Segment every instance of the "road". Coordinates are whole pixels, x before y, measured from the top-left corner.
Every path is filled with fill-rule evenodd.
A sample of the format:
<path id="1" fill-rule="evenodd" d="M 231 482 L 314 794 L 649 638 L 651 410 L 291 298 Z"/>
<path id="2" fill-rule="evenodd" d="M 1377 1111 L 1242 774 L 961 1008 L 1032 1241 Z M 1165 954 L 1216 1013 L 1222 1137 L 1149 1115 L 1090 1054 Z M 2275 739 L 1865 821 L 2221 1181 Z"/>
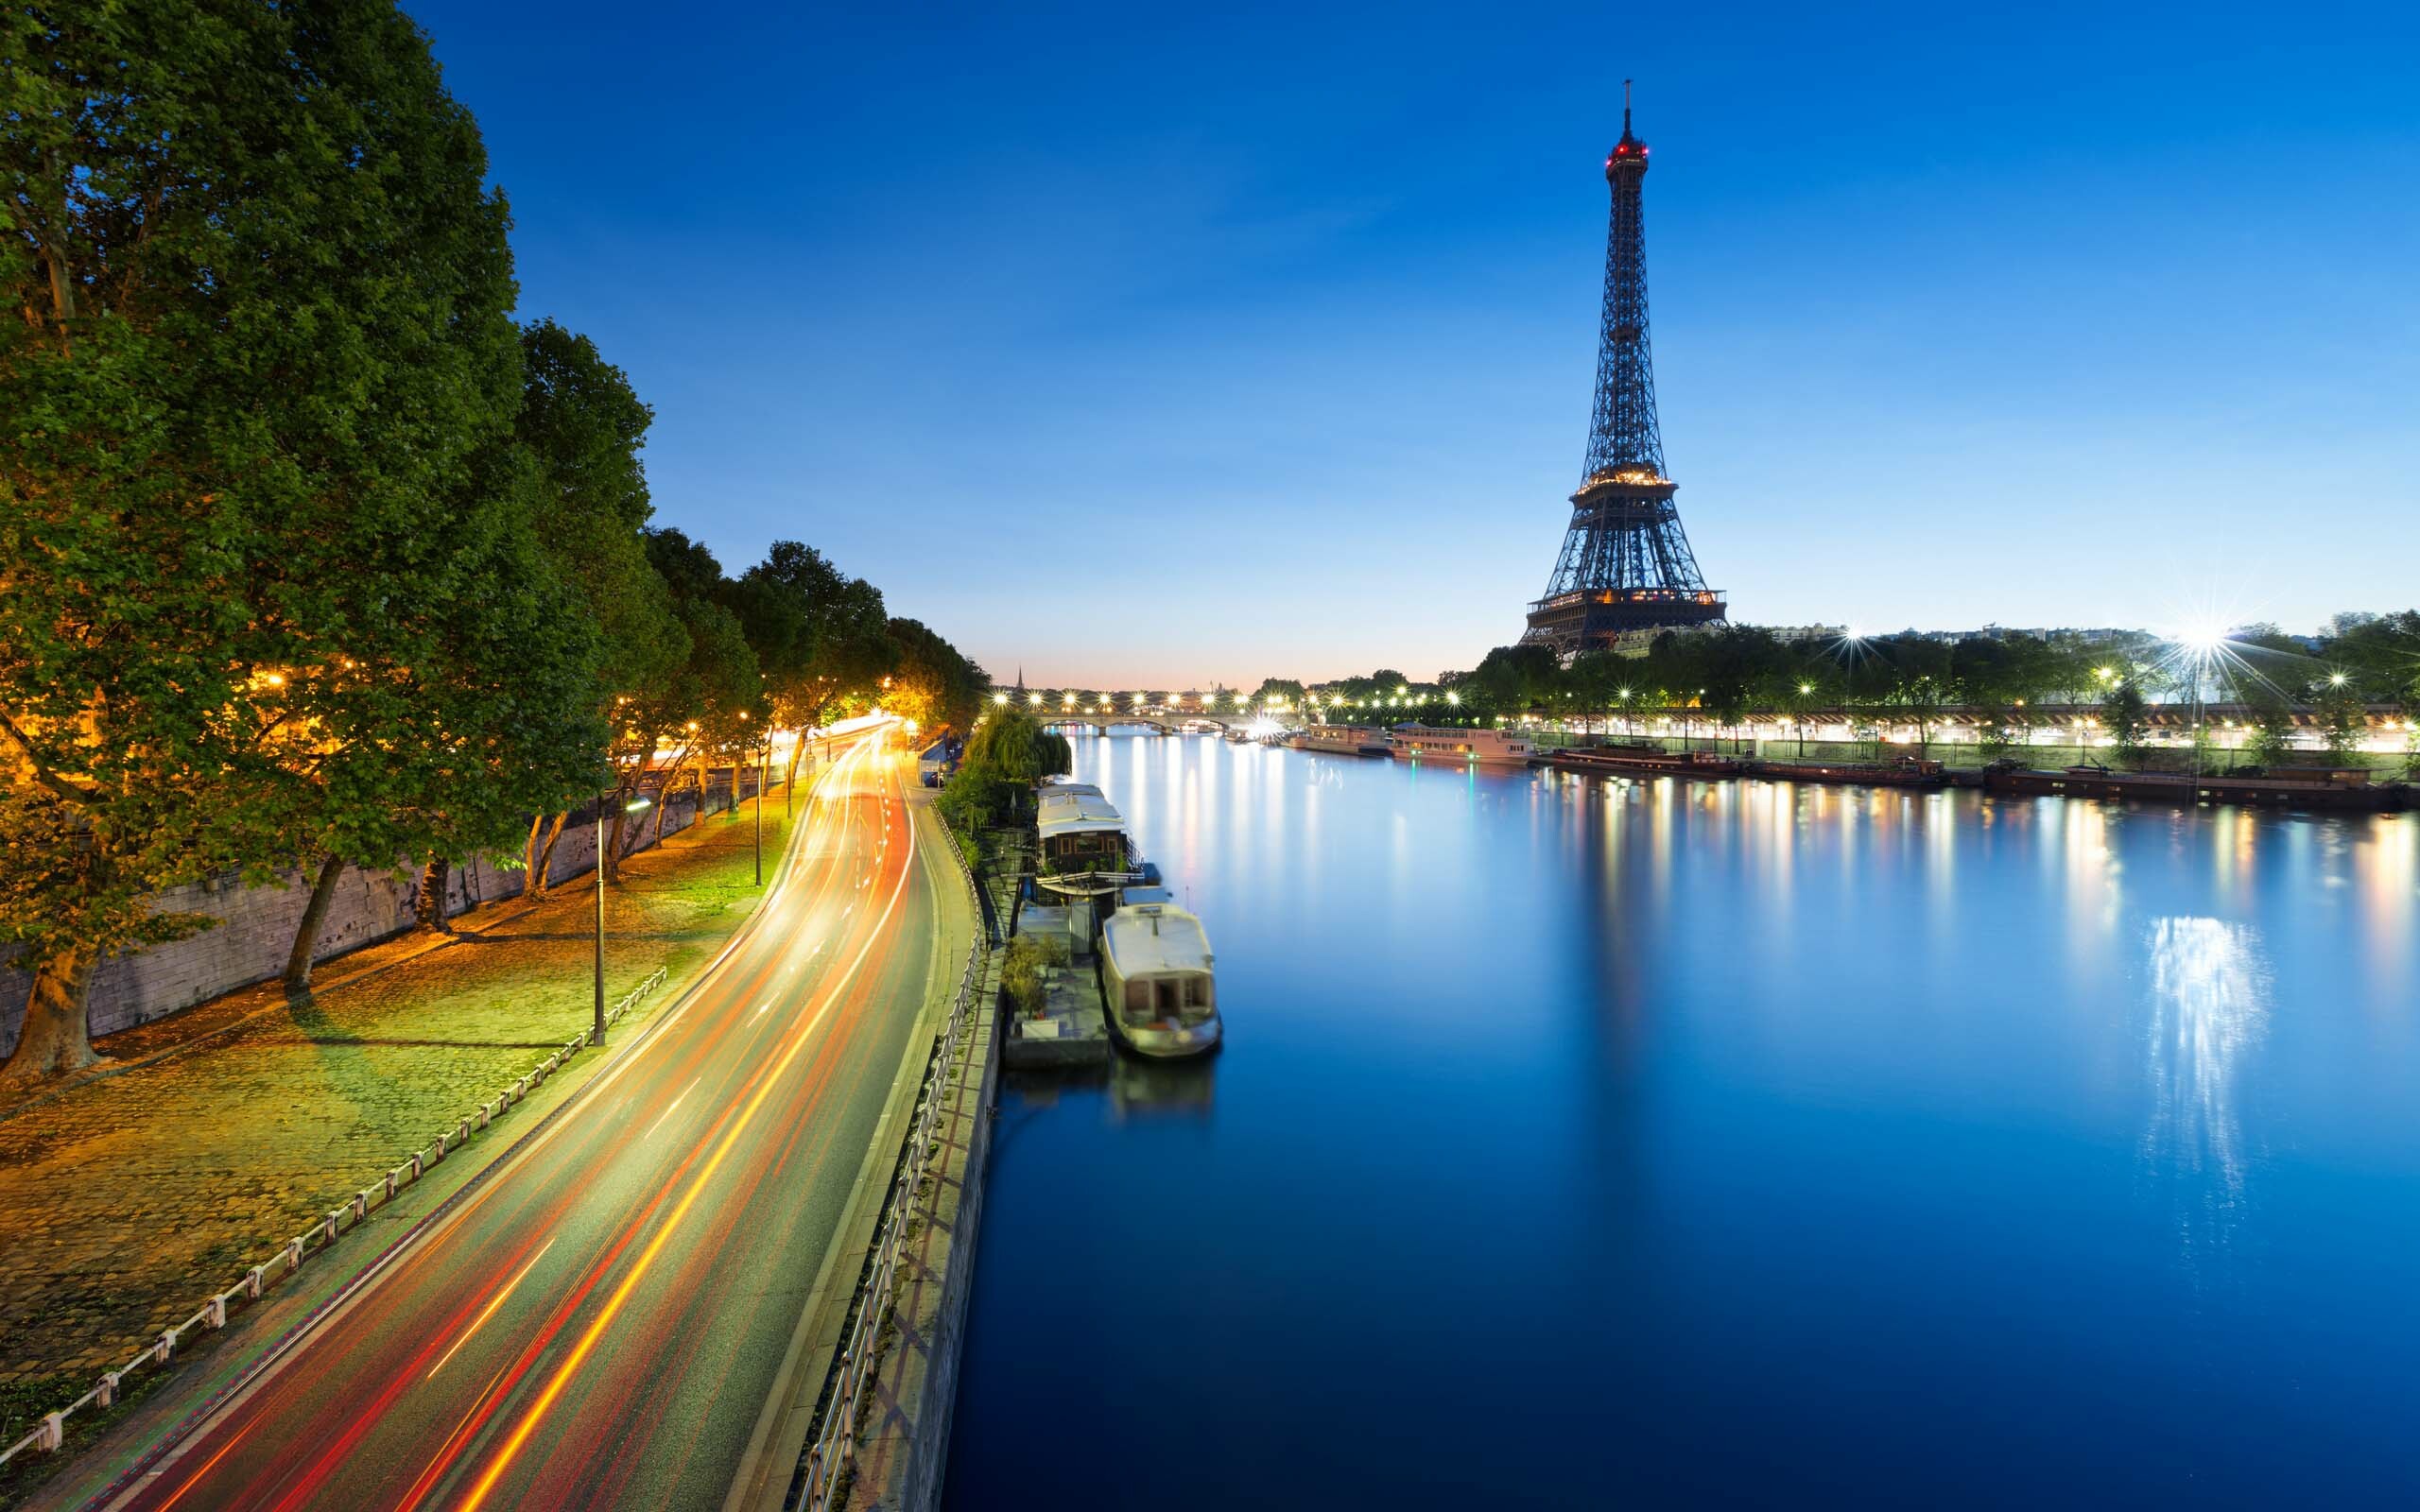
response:
<path id="1" fill-rule="evenodd" d="M 374 1509 L 719 1506 L 765 1403 L 916 1025 L 960 962 L 942 947 L 941 889 L 960 885 L 949 858 L 917 839 L 898 768 L 879 731 L 846 748 L 825 771 L 776 889 L 753 924 L 680 1005 L 638 1034 L 573 1105 L 268 1373 L 101 1505 L 129 1508 Z"/>

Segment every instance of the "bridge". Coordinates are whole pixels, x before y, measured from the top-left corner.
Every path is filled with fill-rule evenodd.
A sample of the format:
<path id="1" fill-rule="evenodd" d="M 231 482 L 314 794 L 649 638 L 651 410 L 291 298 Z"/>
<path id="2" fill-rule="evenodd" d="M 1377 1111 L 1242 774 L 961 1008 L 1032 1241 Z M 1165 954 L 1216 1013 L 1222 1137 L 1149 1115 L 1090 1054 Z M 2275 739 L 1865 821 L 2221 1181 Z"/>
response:
<path id="1" fill-rule="evenodd" d="M 1037 711 L 1035 716 L 1046 730 L 1063 730 L 1073 728 L 1090 728 L 1106 732 L 1111 727 L 1141 727 L 1165 734 L 1222 732 L 1250 726 L 1258 716 L 1249 712 L 1148 710 L 1124 712 Z"/>

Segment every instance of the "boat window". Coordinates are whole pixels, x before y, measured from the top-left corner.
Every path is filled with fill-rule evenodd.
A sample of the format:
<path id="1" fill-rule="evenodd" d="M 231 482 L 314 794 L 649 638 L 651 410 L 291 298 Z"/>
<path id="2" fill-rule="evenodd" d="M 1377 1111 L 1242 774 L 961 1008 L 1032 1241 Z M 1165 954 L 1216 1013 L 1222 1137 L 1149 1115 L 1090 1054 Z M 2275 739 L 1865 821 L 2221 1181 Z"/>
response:
<path id="1" fill-rule="evenodd" d="M 1125 1005 L 1131 1017 L 1140 1017 L 1150 1012 L 1150 985 L 1143 981 L 1131 981 L 1126 984 Z"/>

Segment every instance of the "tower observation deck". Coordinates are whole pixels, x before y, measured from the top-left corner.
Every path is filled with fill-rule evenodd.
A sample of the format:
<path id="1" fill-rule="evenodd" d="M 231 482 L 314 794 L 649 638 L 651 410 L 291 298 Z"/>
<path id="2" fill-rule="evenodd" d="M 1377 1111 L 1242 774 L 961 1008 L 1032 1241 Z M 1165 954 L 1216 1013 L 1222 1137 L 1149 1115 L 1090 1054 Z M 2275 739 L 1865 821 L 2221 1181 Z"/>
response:
<path id="1" fill-rule="evenodd" d="M 1612 199 L 1595 400 L 1582 482 L 1570 500 L 1574 513 L 1546 595 L 1530 605 L 1523 643 L 1549 644 L 1562 655 L 1610 644 L 1620 632 L 1647 627 L 1693 626 L 1726 619 L 1723 594 L 1706 587 L 1673 504 L 1675 485 L 1667 474 L 1656 408 L 1649 324 L 1643 231 L 1643 181 L 1649 166 L 1649 146 L 1633 133 L 1626 79 L 1623 134 L 1605 161 Z"/>

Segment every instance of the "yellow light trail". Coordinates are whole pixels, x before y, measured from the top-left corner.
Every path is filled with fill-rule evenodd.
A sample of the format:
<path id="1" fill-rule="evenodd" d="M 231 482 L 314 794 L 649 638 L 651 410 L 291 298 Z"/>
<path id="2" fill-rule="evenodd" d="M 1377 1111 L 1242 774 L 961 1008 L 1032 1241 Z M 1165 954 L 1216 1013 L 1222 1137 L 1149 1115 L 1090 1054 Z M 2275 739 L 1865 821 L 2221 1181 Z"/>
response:
<path id="1" fill-rule="evenodd" d="M 474 1512 L 483 1504 L 536 1427 L 609 1328 L 753 1119 L 876 943 L 904 892 L 914 859 L 914 842 L 911 829 L 908 860 L 882 915 L 844 973 L 826 991 L 822 1006 L 792 1035 L 787 1049 L 726 1133 L 656 1235 L 648 1243 L 631 1270 L 499 1450 L 496 1457 L 462 1503 L 460 1512 Z"/>

